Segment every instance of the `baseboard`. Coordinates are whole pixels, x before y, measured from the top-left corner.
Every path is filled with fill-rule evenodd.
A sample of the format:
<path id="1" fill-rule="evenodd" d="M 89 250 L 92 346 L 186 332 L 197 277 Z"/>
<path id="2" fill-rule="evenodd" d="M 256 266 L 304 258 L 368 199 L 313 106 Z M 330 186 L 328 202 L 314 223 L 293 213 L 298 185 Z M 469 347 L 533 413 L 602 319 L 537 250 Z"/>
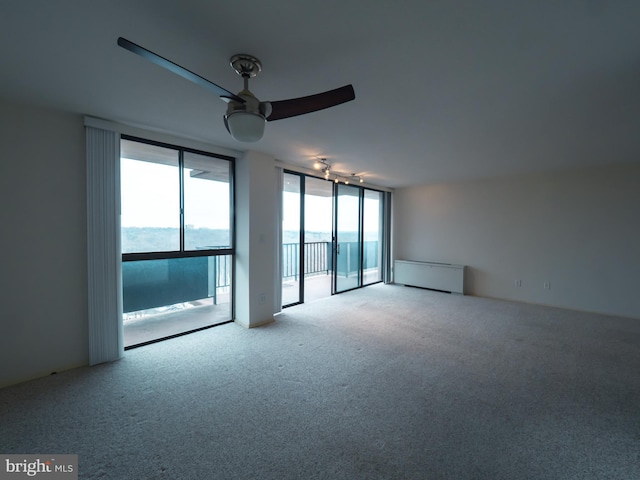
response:
<path id="1" fill-rule="evenodd" d="M 271 318 L 252 324 L 247 324 L 238 320 L 238 319 L 234 320 L 234 324 L 235 323 L 243 327 L 248 329 L 250 328 L 254 328 L 264 326 L 272 323 L 276 321 L 275 320 L 272 316 Z"/>

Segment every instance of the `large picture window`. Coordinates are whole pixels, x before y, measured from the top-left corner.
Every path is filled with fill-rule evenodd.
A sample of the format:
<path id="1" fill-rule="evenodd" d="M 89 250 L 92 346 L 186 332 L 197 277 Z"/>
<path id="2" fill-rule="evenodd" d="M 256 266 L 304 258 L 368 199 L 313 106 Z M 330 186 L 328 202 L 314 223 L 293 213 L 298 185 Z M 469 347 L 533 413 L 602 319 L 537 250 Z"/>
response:
<path id="1" fill-rule="evenodd" d="M 121 144 L 121 224 L 124 344 L 126 348 L 189 332 L 232 320 L 233 196 L 233 158 L 122 136 Z"/>

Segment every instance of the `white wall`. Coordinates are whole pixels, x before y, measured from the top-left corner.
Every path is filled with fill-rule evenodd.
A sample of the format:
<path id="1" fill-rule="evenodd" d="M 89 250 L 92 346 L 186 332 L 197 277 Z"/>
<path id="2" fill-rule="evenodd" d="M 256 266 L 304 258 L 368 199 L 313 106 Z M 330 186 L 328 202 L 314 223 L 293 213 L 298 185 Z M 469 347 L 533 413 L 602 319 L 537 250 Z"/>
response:
<path id="1" fill-rule="evenodd" d="M 396 190 L 394 201 L 394 258 L 468 265 L 467 293 L 474 295 L 506 299 L 640 318 L 640 165 L 628 165 L 584 169 L 460 183 L 415 187 Z M 550 282 L 550 289 L 543 289 L 544 282 Z M 521 280 L 522 287 L 515 286 L 515 280 Z"/>
<path id="2" fill-rule="evenodd" d="M 87 337 L 86 184 L 83 120 L 81 116 L 16 105 L 0 99 L 0 251 L 2 255 L 0 270 L 0 386 L 6 385 L 86 364 L 88 360 Z"/>
<path id="3" fill-rule="evenodd" d="M 79 115 L 16 104 L 0 98 L 0 249 L 2 256 L 0 263 L 0 387 L 88 364 L 86 176 L 84 118 Z M 242 325 L 252 327 L 273 321 L 274 290 L 281 287 L 275 282 L 276 220 L 277 196 L 273 158 L 256 152 L 248 152 L 236 162 L 236 220 L 237 224 L 236 319 Z M 233 155 L 233 151 L 196 144 L 195 148 Z M 193 141 L 177 141 L 173 142 L 195 146 Z M 141 130 L 138 135 L 155 138 L 153 133 L 143 134 Z"/>

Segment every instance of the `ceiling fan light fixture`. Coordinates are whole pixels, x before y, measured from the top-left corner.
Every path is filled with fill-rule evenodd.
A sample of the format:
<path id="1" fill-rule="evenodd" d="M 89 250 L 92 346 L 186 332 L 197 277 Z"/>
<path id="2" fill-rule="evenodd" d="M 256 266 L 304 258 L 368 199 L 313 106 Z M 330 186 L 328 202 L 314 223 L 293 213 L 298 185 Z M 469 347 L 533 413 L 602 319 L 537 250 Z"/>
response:
<path id="1" fill-rule="evenodd" d="M 240 142 L 255 142 L 261 139 L 264 133 L 266 120 L 263 116 L 257 113 L 242 111 L 236 111 L 225 116 L 225 119 L 230 133 L 234 139 Z"/>

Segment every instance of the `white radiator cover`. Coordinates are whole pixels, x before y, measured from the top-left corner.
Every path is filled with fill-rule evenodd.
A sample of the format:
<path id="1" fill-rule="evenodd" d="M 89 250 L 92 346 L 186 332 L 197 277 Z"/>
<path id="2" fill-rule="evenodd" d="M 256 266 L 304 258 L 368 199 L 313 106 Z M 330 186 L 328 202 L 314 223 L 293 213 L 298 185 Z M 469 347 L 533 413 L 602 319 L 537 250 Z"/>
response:
<path id="1" fill-rule="evenodd" d="M 394 283 L 444 291 L 460 294 L 464 294 L 464 278 L 465 266 L 430 262 L 422 262 L 402 260 L 396 260 L 394 267 Z"/>

